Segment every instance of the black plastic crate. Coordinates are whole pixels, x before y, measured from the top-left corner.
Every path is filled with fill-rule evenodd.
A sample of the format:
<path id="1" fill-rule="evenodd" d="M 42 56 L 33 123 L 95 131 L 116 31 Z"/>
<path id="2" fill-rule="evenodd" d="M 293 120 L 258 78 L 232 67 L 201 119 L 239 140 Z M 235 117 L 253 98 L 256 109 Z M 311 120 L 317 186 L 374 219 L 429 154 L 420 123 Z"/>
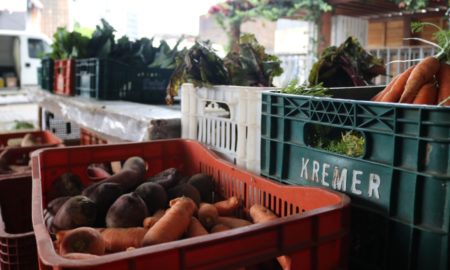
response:
<path id="1" fill-rule="evenodd" d="M 38 79 L 40 87 L 43 89 L 51 92 L 53 89 L 53 67 L 54 63 L 53 59 L 45 58 L 41 60 L 41 67 L 38 71 Z"/>
<path id="2" fill-rule="evenodd" d="M 133 78 L 130 71 L 131 67 L 123 63 L 109 59 L 90 58 L 88 59 L 77 59 L 75 63 L 75 89 L 76 95 L 103 100 L 116 100 L 127 99 L 130 95 L 133 85 Z"/>
<path id="3" fill-rule="evenodd" d="M 141 103 L 154 104 L 158 104 L 165 103 L 165 98 L 167 94 L 167 87 L 169 83 L 170 78 L 174 70 L 172 69 L 146 68 L 142 68 L 137 71 L 134 75 L 135 79 L 133 86 L 133 90 L 127 100 Z"/>
<path id="4" fill-rule="evenodd" d="M 352 235 L 350 257 L 351 269 L 449 269 L 450 191 L 450 107 L 372 102 L 367 101 L 299 96 L 271 92 L 262 94 L 261 153 L 261 174 L 287 184 L 314 186 L 323 186 L 344 192 L 352 197 Z M 365 148 L 362 156 L 352 157 L 313 147 L 306 139 L 314 132 L 311 125 L 321 125 L 329 128 L 351 130 L 362 134 L 365 139 Z M 347 90 L 354 91 L 355 96 L 370 98 L 374 93 L 368 94 L 363 88 Z"/>
<path id="5" fill-rule="evenodd" d="M 48 130 L 55 134 L 56 136 L 65 141 L 70 140 L 80 140 L 80 127 L 75 123 L 66 121 L 61 117 L 56 116 L 50 111 L 43 110 L 42 113 L 43 126 L 43 130 Z"/>

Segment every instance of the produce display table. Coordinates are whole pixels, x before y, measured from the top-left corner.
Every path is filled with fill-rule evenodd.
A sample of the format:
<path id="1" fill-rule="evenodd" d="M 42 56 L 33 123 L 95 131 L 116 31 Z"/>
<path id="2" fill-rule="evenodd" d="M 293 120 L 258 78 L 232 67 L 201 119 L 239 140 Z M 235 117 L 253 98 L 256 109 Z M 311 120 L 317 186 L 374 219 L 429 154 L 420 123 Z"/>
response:
<path id="1" fill-rule="evenodd" d="M 168 106 L 162 105 L 146 105 L 137 103 L 122 101 L 101 101 L 79 97 L 71 97 L 55 95 L 37 88 L 29 88 L 28 92 L 31 100 L 35 102 L 40 106 L 53 113 L 90 130 L 98 133 L 112 142 L 117 141 L 128 141 L 137 142 L 149 140 L 163 139 L 180 137 L 181 131 L 181 113 L 179 105 Z"/>

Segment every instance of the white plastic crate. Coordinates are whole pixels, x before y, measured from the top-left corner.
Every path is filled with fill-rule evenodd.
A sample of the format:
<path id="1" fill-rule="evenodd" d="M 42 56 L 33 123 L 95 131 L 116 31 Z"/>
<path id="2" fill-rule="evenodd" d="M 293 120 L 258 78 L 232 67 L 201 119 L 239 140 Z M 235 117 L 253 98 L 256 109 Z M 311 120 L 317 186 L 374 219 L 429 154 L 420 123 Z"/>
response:
<path id="1" fill-rule="evenodd" d="M 42 109 L 42 130 L 48 130 L 52 132 L 62 140 L 75 140 L 80 139 L 80 127 L 76 123 L 67 121 L 63 118 L 49 111 Z"/>
<path id="2" fill-rule="evenodd" d="M 184 138 L 197 140 L 205 144 L 220 154 L 226 159 L 248 170 L 259 174 L 260 170 L 261 104 L 261 93 L 264 91 L 274 90 L 274 87 L 219 86 L 197 88 L 192 84 L 182 84 L 181 91 L 182 131 L 182 137 Z"/>

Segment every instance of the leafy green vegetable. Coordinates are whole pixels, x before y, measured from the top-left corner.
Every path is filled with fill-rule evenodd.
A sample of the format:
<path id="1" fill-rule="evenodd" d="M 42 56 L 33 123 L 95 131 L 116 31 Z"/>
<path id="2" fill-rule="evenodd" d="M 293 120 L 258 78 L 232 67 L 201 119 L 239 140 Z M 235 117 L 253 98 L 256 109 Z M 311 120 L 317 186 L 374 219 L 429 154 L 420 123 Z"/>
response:
<path id="1" fill-rule="evenodd" d="M 171 78 L 168 88 L 168 95 L 172 96 L 166 100 L 170 105 L 171 101 L 171 97 L 176 95 L 178 90 L 182 83 L 186 82 L 190 82 L 197 86 L 220 85 L 225 85 L 229 83 L 229 75 L 223 61 L 215 52 L 212 48 L 210 42 L 196 42 L 190 49 L 183 52 L 176 61 L 176 68 Z"/>
<path id="2" fill-rule="evenodd" d="M 197 86 L 222 85 L 263 86 L 272 86 L 273 77 L 282 73 L 280 62 L 276 56 L 266 54 L 264 47 L 258 44 L 253 35 L 243 35 L 241 40 L 239 53 L 230 53 L 222 60 L 215 52 L 212 48 L 210 43 L 197 41 L 193 47 L 183 52 L 177 60 L 177 65 L 169 84 L 167 102 L 171 103 L 172 97 L 176 95 L 181 84 L 185 82 L 190 82 Z"/>
<path id="3" fill-rule="evenodd" d="M 326 150 L 337 153 L 342 154 L 353 157 L 358 157 L 363 155 L 364 151 L 365 139 L 360 135 L 351 131 L 346 132 L 341 134 L 341 138 L 337 140 L 333 140 L 329 141 L 329 144 L 323 147 Z"/>
<path id="4" fill-rule="evenodd" d="M 182 36 L 177 42 L 174 48 L 170 49 L 170 48 L 166 41 L 161 41 L 159 48 L 155 55 L 154 59 L 149 66 L 150 67 L 157 67 L 167 69 L 174 69 L 176 65 L 176 58 L 180 52 L 179 53 L 178 47 L 181 42 L 184 38 Z"/>
<path id="5" fill-rule="evenodd" d="M 67 32 L 66 28 L 61 27 L 58 28 L 53 37 L 54 41 L 52 44 L 52 52 L 50 55 L 51 58 L 55 60 L 62 60 L 76 58 L 83 58 L 87 56 L 87 46 L 89 41 L 89 37 L 84 36 L 80 33 L 75 31 L 71 32 Z"/>
<path id="6" fill-rule="evenodd" d="M 309 85 L 316 85 L 322 82 L 325 87 L 363 86 L 369 84 L 373 78 L 386 72 L 385 67 L 381 59 L 377 58 L 366 52 L 357 40 L 350 36 L 345 42 L 338 47 L 331 46 L 324 50 L 319 60 L 313 66 L 309 76 Z"/>
<path id="7" fill-rule="evenodd" d="M 105 58 L 109 55 L 114 45 L 114 35 L 115 29 L 105 20 L 101 18 L 101 25 L 96 25 L 96 29 L 92 35 L 92 37 L 89 42 L 88 47 L 88 57 L 92 57 Z"/>
<path id="8" fill-rule="evenodd" d="M 34 125 L 31 123 L 25 121 L 21 121 L 15 120 L 15 123 L 13 127 L 13 130 L 28 129 L 34 129 Z"/>
<path id="9" fill-rule="evenodd" d="M 281 67 L 281 61 L 274 55 L 266 54 L 264 47 L 258 43 L 254 35 L 250 34 L 245 34 L 241 36 L 239 46 L 239 53 L 231 52 L 224 58 L 224 62 L 229 73 L 232 85 L 251 86 L 272 86 L 273 77 L 280 75 L 284 71 Z"/>
<path id="10" fill-rule="evenodd" d="M 281 90 L 282 93 L 298 95 L 313 96 L 321 96 L 323 97 L 330 96 L 327 92 L 327 88 L 323 87 L 322 83 L 313 86 L 309 86 L 305 83 L 300 85 L 299 83 L 298 85 L 298 80 L 295 79 L 290 82 L 288 86 L 287 86 Z"/>

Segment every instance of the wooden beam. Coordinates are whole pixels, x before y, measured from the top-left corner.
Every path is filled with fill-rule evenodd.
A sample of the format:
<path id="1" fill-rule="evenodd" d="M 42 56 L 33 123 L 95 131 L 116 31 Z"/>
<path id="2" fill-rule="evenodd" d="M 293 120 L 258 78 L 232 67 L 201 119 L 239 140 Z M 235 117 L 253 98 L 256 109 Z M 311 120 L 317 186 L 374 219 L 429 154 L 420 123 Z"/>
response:
<path id="1" fill-rule="evenodd" d="M 318 54 L 320 55 L 326 47 L 327 48 L 331 43 L 331 38 L 332 18 L 332 14 L 331 12 L 327 12 L 321 14 L 319 30 L 318 43 Z"/>

